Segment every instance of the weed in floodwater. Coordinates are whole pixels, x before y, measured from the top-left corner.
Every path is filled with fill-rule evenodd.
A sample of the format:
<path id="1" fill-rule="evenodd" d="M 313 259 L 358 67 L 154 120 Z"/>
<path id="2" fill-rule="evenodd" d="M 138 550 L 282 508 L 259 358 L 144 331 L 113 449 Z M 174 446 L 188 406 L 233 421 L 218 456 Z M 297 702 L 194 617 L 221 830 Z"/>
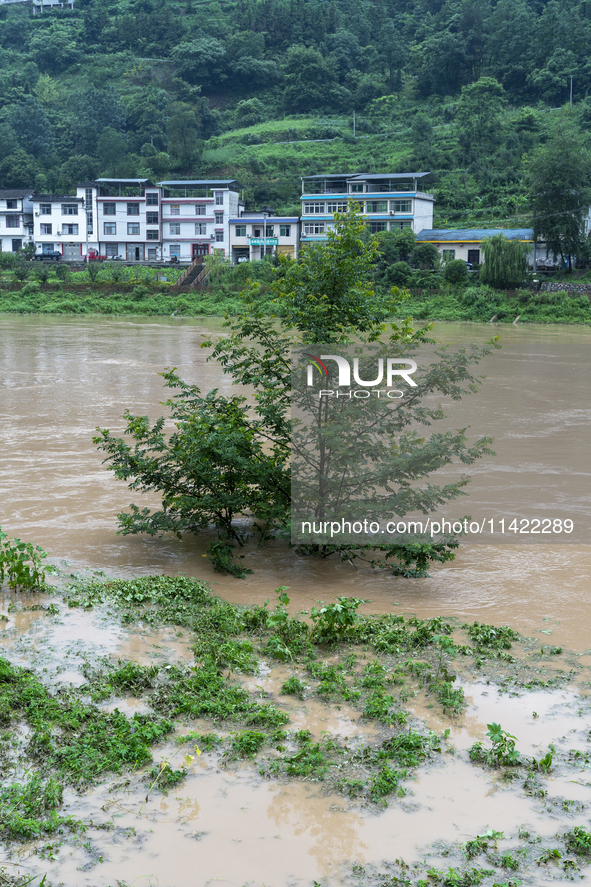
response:
<path id="1" fill-rule="evenodd" d="M 306 688 L 305 684 L 295 675 L 294 675 L 282 684 L 281 694 L 286 695 L 293 695 L 303 700 L 305 694 Z"/>
<path id="2" fill-rule="evenodd" d="M 321 743 L 312 743 L 310 731 L 303 730 L 297 733 L 295 737 L 300 747 L 295 754 L 287 755 L 284 759 L 286 775 L 302 777 L 313 780 L 322 780 L 328 772 L 331 761 L 335 753 L 339 751 L 337 743 L 325 738 Z"/>
<path id="3" fill-rule="evenodd" d="M 406 770 L 397 770 L 385 763 L 379 769 L 370 779 L 369 788 L 369 797 L 375 801 L 391 794 L 395 794 L 399 797 L 403 797 L 406 793 L 404 789 L 400 787 L 400 783 L 407 775 Z"/>
<path id="4" fill-rule="evenodd" d="M 54 568 L 42 563 L 49 556 L 40 546 L 24 542 L 16 538 L 10 540 L 0 527 L 0 588 L 7 577 L 9 588 L 31 591 L 45 588 L 46 576 L 47 572 L 54 572 Z"/>
<path id="5" fill-rule="evenodd" d="M 126 692 L 137 696 L 146 690 L 154 688 L 160 671 L 157 666 L 143 666 L 133 661 L 123 663 L 119 660 L 117 669 L 110 666 L 103 670 L 94 670 L 85 664 L 82 669 L 84 675 L 88 682 L 79 689 L 82 694 L 90 694 L 92 701 L 96 703 L 101 702 L 116 694 Z"/>
<path id="6" fill-rule="evenodd" d="M 0 788 L 0 834 L 4 840 L 28 841 L 44 835 L 61 834 L 68 829 L 82 827 L 74 818 L 60 816 L 57 812 L 62 803 L 63 787 L 52 776 L 45 780 L 39 774 L 33 773 L 22 783 L 13 783 Z"/>
<path id="7" fill-rule="evenodd" d="M 491 845 L 496 849 L 497 845 L 497 841 L 504 837 L 504 833 L 493 830 L 487 830 L 487 831 L 469 840 L 462 846 L 467 859 L 472 859 L 481 854 L 489 850 Z"/>
<path id="8" fill-rule="evenodd" d="M 572 831 L 568 832 L 562 836 L 568 851 L 578 856 L 591 857 L 591 832 L 586 831 L 583 827 L 575 827 Z"/>
<path id="9" fill-rule="evenodd" d="M 258 753 L 268 740 L 267 734 L 256 731 L 241 731 L 231 735 L 230 745 L 233 756 L 244 758 L 253 757 Z"/>
<path id="10" fill-rule="evenodd" d="M 512 648 L 512 641 L 519 639 L 518 633 L 509 627 L 499 627 L 475 622 L 471 624 L 465 623 L 461 626 L 467 633 L 476 651 L 481 655 L 489 655 L 491 651 L 507 650 Z"/>
<path id="11" fill-rule="evenodd" d="M 503 730 L 499 724 L 493 723 L 488 725 L 487 737 L 491 740 L 491 748 L 485 750 L 481 742 L 475 743 L 469 750 L 470 759 L 475 762 L 484 763 L 492 767 L 511 766 L 517 766 L 522 763 L 521 756 L 515 747 L 516 737 Z"/>
<path id="12" fill-rule="evenodd" d="M 161 739 L 173 729 L 172 723 L 152 715 L 136 715 L 129 720 L 117 710 L 109 714 L 62 694 L 61 699 L 54 696 L 27 669 L 12 667 L 6 659 L 0 659 L 0 723 L 6 726 L 22 720 L 33 730 L 26 749 L 29 755 L 45 770 L 53 769 L 69 782 L 77 784 L 89 782 L 106 772 L 120 772 L 123 768 L 140 766 L 151 761 L 150 746 Z"/>
<path id="13" fill-rule="evenodd" d="M 160 764 L 156 764 L 145 774 L 146 778 L 151 784 L 151 789 L 156 787 L 165 794 L 168 788 L 174 787 L 183 782 L 188 772 L 186 768 L 182 768 L 179 770 L 173 770 L 167 762 L 161 762 Z"/>
<path id="14" fill-rule="evenodd" d="M 223 738 L 214 733 L 201 734 L 194 731 L 192 731 L 177 738 L 177 743 L 180 744 L 190 743 L 196 745 L 196 747 L 207 752 L 210 752 L 223 744 Z"/>

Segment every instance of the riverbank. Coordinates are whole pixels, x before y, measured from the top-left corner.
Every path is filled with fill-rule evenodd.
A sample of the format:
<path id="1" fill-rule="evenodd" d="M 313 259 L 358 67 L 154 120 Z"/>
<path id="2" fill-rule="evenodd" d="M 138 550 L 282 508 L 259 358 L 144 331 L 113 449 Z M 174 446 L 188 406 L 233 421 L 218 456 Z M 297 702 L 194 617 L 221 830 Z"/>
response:
<path id="1" fill-rule="evenodd" d="M 173 291 L 169 285 L 127 284 L 115 290 L 104 284 L 94 288 L 89 284 L 73 289 L 51 287 L 46 289 L 32 282 L 18 291 L 0 292 L 0 314 L 147 316 L 221 317 L 227 314 L 236 314 L 245 306 L 239 294 L 211 287 L 200 290 Z M 471 287 L 464 290 L 440 292 L 416 291 L 403 305 L 397 317 L 411 316 L 420 321 L 434 321 L 512 324 L 517 318 L 520 323 L 591 325 L 591 303 L 587 295 L 570 295 L 566 292 L 534 292 L 523 290 L 511 295 L 485 287 Z M 269 314 L 278 313 L 272 292 L 263 287 L 258 297 L 260 303 Z"/>
<path id="2" fill-rule="evenodd" d="M 1 878 L 12 887 L 46 875 L 45 885 L 126 887 L 141 877 L 149 885 L 185 887 L 218 878 L 232 887 L 250 883 L 345 885 L 484 885 L 536 884 L 547 865 L 554 881 L 585 877 L 591 856 L 587 795 L 590 668 L 586 657 L 504 627 L 439 617 L 424 620 L 404 614 L 358 614 L 355 601 L 343 611 L 331 604 L 314 617 L 294 611 L 283 588 L 265 605 L 235 605 L 215 596 L 202 580 L 163 576 L 124 580 L 89 575 L 74 577 L 64 572 L 54 588 L 31 594 L 0 589 L 2 758 L 7 777 L 0 792 Z"/>

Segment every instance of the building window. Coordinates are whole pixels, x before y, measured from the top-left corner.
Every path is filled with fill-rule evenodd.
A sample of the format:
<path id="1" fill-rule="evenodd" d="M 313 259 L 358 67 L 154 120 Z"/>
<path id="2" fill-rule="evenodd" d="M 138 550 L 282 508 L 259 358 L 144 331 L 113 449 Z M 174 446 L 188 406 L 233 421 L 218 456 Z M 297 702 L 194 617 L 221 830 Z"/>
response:
<path id="1" fill-rule="evenodd" d="M 158 192 L 146 192 L 146 204 L 149 206 L 158 206 Z"/>
<path id="2" fill-rule="evenodd" d="M 235 228 L 235 236 L 238 237 L 245 237 L 246 235 L 246 226 L 245 224 L 243 225 L 236 225 Z"/>
<path id="3" fill-rule="evenodd" d="M 140 227 L 139 223 L 127 223 L 127 235 L 140 235 Z"/>
<path id="4" fill-rule="evenodd" d="M 78 204 L 61 204 L 61 211 L 62 215 L 78 215 Z"/>
<path id="5" fill-rule="evenodd" d="M 387 221 L 371 221 L 368 225 L 369 231 L 373 234 L 388 230 L 387 229 Z"/>
<path id="6" fill-rule="evenodd" d="M 215 206 L 219 206 L 223 205 L 223 200 L 224 192 L 222 191 L 216 191 L 214 192 L 215 200 Z"/>
<path id="7" fill-rule="evenodd" d="M 197 204 L 195 207 L 195 215 L 206 215 L 206 205 L 204 204 Z"/>
<path id="8" fill-rule="evenodd" d="M 20 215 L 6 215 L 6 228 L 20 228 Z"/>
<path id="9" fill-rule="evenodd" d="M 216 211 L 215 216 L 215 224 L 218 225 L 222 225 L 223 223 L 223 213 L 217 213 Z"/>
<path id="10" fill-rule="evenodd" d="M 222 232 L 216 232 L 215 235 L 215 241 L 219 243 L 224 241 L 224 233 Z"/>
<path id="11" fill-rule="evenodd" d="M 455 260 L 455 249 L 443 249 L 442 252 L 443 261 L 446 262 L 450 261 Z"/>
<path id="12" fill-rule="evenodd" d="M 169 252 L 171 256 L 180 256 L 180 244 L 170 244 L 169 248 Z"/>
<path id="13" fill-rule="evenodd" d="M 41 224 L 40 227 L 40 231 L 41 235 L 52 235 L 52 224 Z"/>
<path id="14" fill-rule="evenodd" d="M 261 229 L 259 228 L 253 228 L 253 236 L 257 238 L 261 236 Z"/>
<path id="15" fill-rule="evenodd" d="M 52 213 L 52 208 L 51 204 L 40 204 L 40 210 L 39 208 L 40 215 L 51 215 Z"/>
<path id="16" fill-rule="evenodd" d="M 196 223 L 195 226 L 195 234 L 198 235 L 206 235 L 207 233 L 207 225 L 203 223 Z"/>
<path id="17" fill-rule="evenodd" d="M 103 215 L 112 215 L 112 216 L 116 215 L 116 204 L 111 202 L 103 204 Z"/>
<path id="18" fill-rule="evenodd" d="M 280 236 L 283 237 L 290 237 L 291 235 L 291 225 L 287 224 L 284 224 L 280 225 Z"/>
<path id="19" fill-rule="evenodd" d="M 351 192 L 354 193 L 362 193 L 364 190 L 364 185 L 362 184 L 352 184 L 351 187 Z"/>
<path id="20" fill-rule="evenodd" d="M 139 203 L 127 203 L 127 215 L 139 216 Z"/>
<path id="21" fill-rule="evenodd" d="M 172 235 L 180 235 L 180 222 L 169 223 L 169 233 Z"/>
<path id="22" fill-rule="evenodd" d="M 54 244 L 52 243 L 47 243 L 42 245 L 42 254 L 46 254 L 50 253 L 54 251 Z"/>
<path id="23" fill-rule="evenodd" d="M 407 228 L 412 228 L 412 224 L 411 220 L 403 220 L 397 221 L 390 222 L 390 231 L 396 231 L 401 230 Z"/>
<path id="24" fill-rule="evenodd" d="M 412 200 L 395 200 L 391 202 L 391 210 L 397 213 L 408 213 L 412 212 Z"/>
<path id="25" fill-rule="evenodd" d="M 158 240 L 159 238 L 159 234 L 158 230 L 148 230 L 146 233 L 146 239 L 149 240 Z"/>
<path id="26" fill-rule="evenodd" d="M 7 199 L 6 204 L 7 209 L 18 209 L 17 202 L 17 200 Z"/>
<path id="27" fill-rule="evenodd" d="M 148 212 L 146 215 L 146 220 L 147 224 L 158 224 L 158 212 Z"/>
<path id="28" fill-rule="evenodd" d="M 66 235 L 78 235 L 79 231 L 79 228 L 78 224 L 65 224 L 62 226 L 63 234 Z"/>
<path id="29" fill-rule="evenodd" d="M 106 253 L 107 257 L 112 258 L 118 255 L 118 244 L 106 244 Z"/>
<path id="30" fill-rule="evenodd" d="M 327 212 L 332 213 L 344 213 L 348 211 L 348 207 L 347 203 L 337 202 L 331 202 L 326 204 Z"/>
<path id="31" fill-rule="evenodd" d="M 147 252 L 149 261 L 155 261 L 157 257 L 157 252 L 156 248 L 148 248 Z"/>
<path id="32" fill-rule="evenodd" d="M 304 225 L 304 234 L 306 235 L 325 234 L 325 222 L 305 222 Z"/>
<path id="33" fill-rule="evenodd" d="M 171 204 L 170 207 L 170 215 L 175 216 L 181 215 L 180 214 L 180 205 L 176 204 Z"/>
<path id="34" fill-rule="evenodd" d="M 384 213 L 388 212 L 388 201 L 385 200 L 381 201 L 368 201 L 367 206 L 367 213 Z"/>
<path id="35" fill-rule="evenodd" d="M 274 235 L 274 226 L 272 225 L 267 225 L 266 228 L 266 232 L 265 236 L 268 237 L 273 237 Z"/>
<path id="36" fill-rule="evenodd" d="M 304 214 L 307 215 L 319 214 L 323 214 L 325 210 L 325 203 L 315 203 L 304 203 Z"/>
<path id="37" fill-rule="evenodd" d="M 116 233 L 116 224 L 114 223 L 108 222 L 110 223 L 105 222 L 104 225 L 104 234 L 107 235 L 115 235 Z"/>

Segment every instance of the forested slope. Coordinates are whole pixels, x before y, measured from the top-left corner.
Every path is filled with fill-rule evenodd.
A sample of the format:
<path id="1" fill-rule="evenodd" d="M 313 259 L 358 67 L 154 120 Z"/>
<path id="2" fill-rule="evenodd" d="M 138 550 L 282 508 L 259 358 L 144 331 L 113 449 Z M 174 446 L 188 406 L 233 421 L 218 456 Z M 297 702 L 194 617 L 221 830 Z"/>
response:
<path id="1" fill-rule="evenodd" d="M 452 0 L 249 0 L 228 3 L 160 0 L 76 0 L 76 9 L 34 15 L 20 3 L 0 10 L 0 188 L 33 184 L 40 190 L 64 192 L 81 180 L 98 175 L 169 177 L 225 175 L 240 179 L 251 207 L 264 202 L 284 211 L 297 205 L 300 175 L 328 171 L 431 169 L 436 197 L 436 224 L 453 226 L 468 223 L 522 225 L 530 220 L 525 184 L 528 154 L 549 136 L 565 113 L 585 138 L 591 115 L 591 2 Z M 569 101 L 571 75 L 573 82 L 573 111 L 558 110 Z"/>

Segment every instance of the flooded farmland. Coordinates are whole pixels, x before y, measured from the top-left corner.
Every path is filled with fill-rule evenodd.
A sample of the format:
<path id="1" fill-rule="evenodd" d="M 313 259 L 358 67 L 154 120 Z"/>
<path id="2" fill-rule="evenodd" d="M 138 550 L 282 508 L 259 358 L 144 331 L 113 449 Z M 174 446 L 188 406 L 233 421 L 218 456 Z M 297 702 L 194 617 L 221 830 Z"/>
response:
<path id="1" fill-rule="evenodd" d="M 204 555 L 208 539 L 154 539 L 116 536 L 116 516 L 135 497 L 105 469 L 91 439 L 96 426 L 123 431 L 123 409 L 157 418 L 165 395 L 159 371 L 169 366 L 204 390 L 229 387 L 199 347 L 202 335 L 219 329 L 219 322 L 154 321 L 14 317 L 0 319 L 0 483 L 3 531 L 44 546 L 58 570 L 54 595 L 24 596 L 3 590 L 0 618 L 1 653 L 21 682 L 26 668 L 69 717 L 76 705 L 105 718 L 116 711 L 141 731 L 163 722 L 162 736 L 146 742 L 153 760 L 78 781 L 67 772 L 58 719 L 49 732 L 65 787 L 57 813 L 75 821 L 50 834 L 11 833 L 1 852 L 6 877 L 46 874 L 46 883 L 95 887 L 138 884 L 168 887 L 222 883 L 230 885 L 445 884 L 526 884 L 586 876 L 588 853 L 577 846 L 577 835 L 591 827 L 591 749 L 588 693 L 591 686 L 591 545 L 500 546 L 463 544 L 454 563 L 431 569 L 431 578 L 407 580 L 298 557 L 283 543 L 246 551 L 253 574 L 241 581 L 214 573 Z M 143 599 L 132 612 L 121 600 L 95 590 L 105 577 L 133 580 L 163 573 L 193 577 L 225 601 L 260 614 L 228 633 L 228 644 L 249 644 L 256 662 L 222 662 L 223 680 L 245 707 L 243 719 L 208 717 L 190 694 L 201 638 L 194 615 L 158 619 Z M 372 630 L 339 648 L 323 645 L 301 611 L 340 595 L 366 599 L 360 610 Z M 259 611 L 276 609 L 275 588 L 289 586 L 288 613 L 304 625 L 301 655 L 281 661 L 269 653 L 269 632 Z M 4 776 L 24 780 L 31 763 L 50 759 L 30 750 L 31 735 L 40 730 L 31 711 L 19 721 L 16 745 L 3 751 Z M 511 341 L 586 343 L 591 331 L 553 327 L 502 330 Z M 514 737 L 520 763 L 491 758 L 490 722 L 500 724 L 506 737 Z M 434 331 L 448 342 L 486 341 L 492 327 L 447 325 Z M 500 643 L 491 635 L 469 633 L 472 623 L 511 626 L 519 635 Z M 393 739 L 409 735 L 414 749 L 394 750 Z M 118 679 L 130 662 L 137 664 L 134 680 Z M 282 692 L 291 677 L 301 682 L 298 692 Z"/>

